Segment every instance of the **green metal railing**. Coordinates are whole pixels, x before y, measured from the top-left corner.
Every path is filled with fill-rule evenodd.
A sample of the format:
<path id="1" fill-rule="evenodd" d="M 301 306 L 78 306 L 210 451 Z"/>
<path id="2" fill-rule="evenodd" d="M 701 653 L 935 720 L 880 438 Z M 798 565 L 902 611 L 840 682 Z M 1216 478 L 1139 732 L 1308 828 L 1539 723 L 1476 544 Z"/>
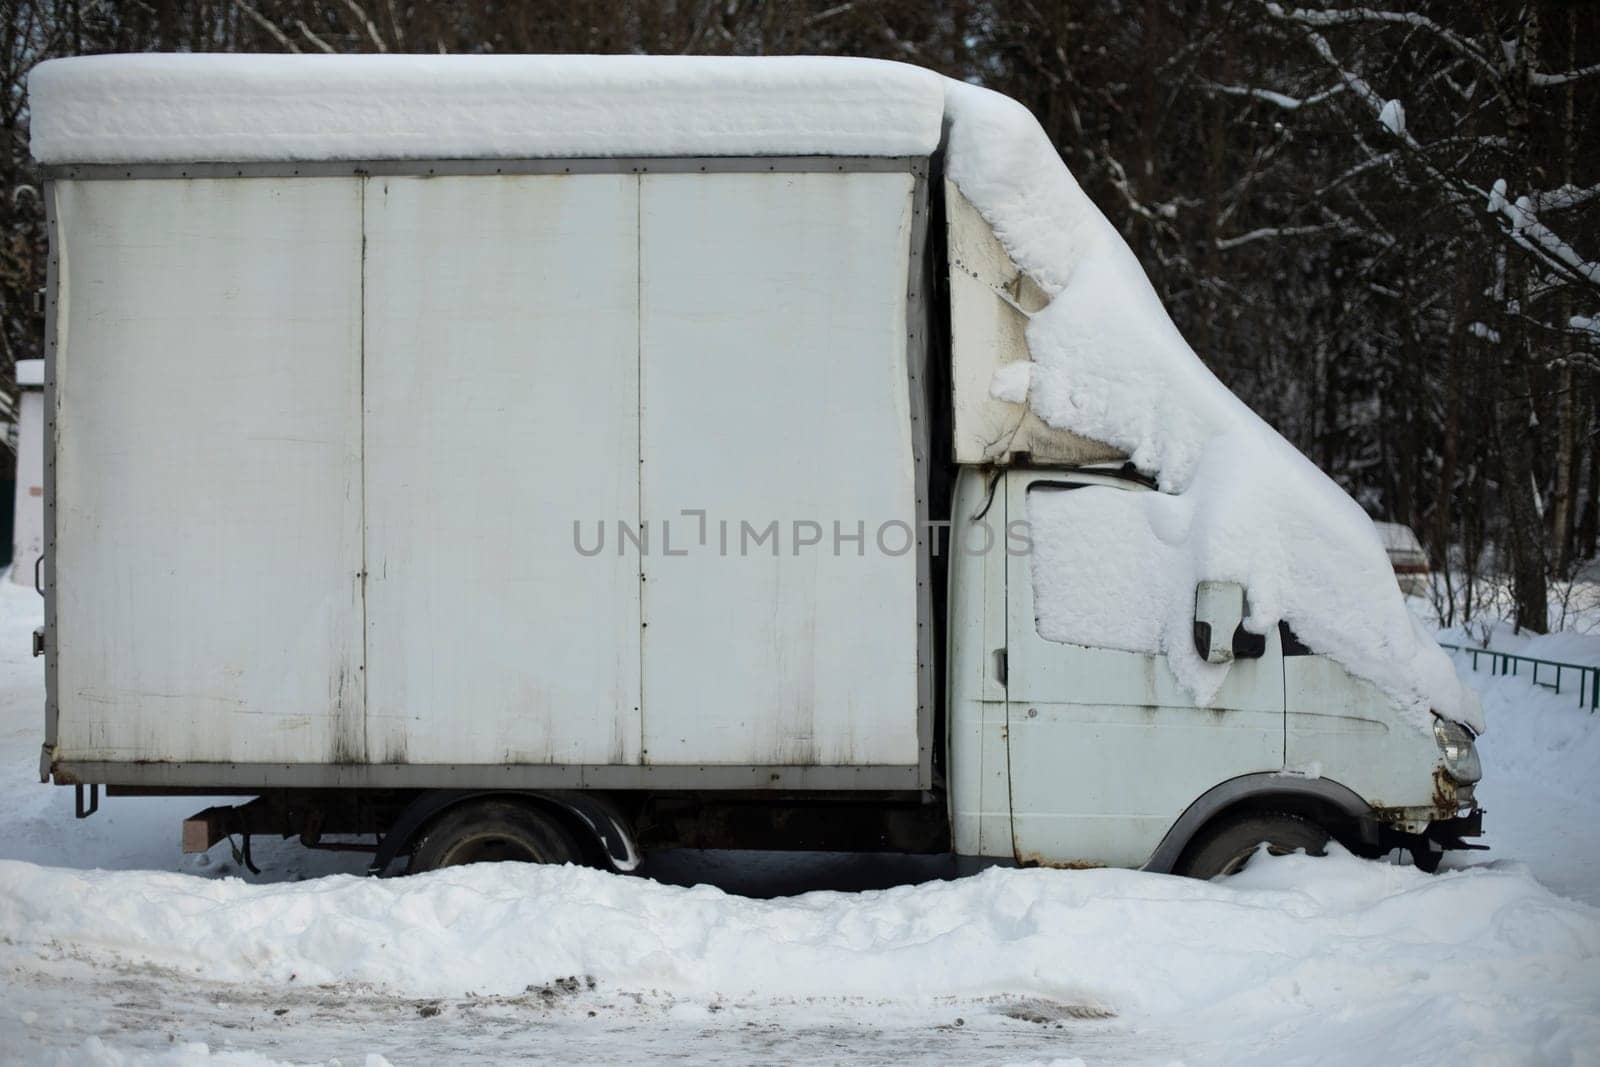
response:
<path id="1" fill-rule="evenodd" d="M 1480 657 L 1490 658 L 1491 674 L 1503 676 L 1519 676 L 1522 664 L 1531 665 L 1531 683 L 1561 693 L 1564 676 L 1571 684 L 1572 676 L 1576 678 L 1579 707 L 1587 707 L 1592 714 L 1600 707 L 1600 667 L 1560 662 L 1467 646 L 1440 643 L 1441 648 L 1470 656 L 1472 670 L 1478 671 Z M 1545 675 L 1541 678 L 1541 668 L 1547 669 Z M 1548 675 L 1553 670 L 1553 681 Z"/>

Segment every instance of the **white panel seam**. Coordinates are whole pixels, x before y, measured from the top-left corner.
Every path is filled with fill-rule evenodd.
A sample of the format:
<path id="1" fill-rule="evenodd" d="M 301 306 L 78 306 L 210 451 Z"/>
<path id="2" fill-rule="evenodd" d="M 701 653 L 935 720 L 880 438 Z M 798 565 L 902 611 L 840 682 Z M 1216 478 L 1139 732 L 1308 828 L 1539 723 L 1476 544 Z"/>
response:
<path id="1" fill-rule="evenodd" d="M 638 173 L 634 177 L 635 221 L 635 388 L 635 430 L 637 462 L 635 469 L 636 489 L 636 521 L 641 531 L 646 524 L 644 470 L 645 425 L 643 347 L 643 263 L 642 254 L 643 226 L 642 205 L 644 176 Z M 645 641 L 647 626 L 645 606 L 645 554 L 641 549 L 638 564 L 638 705 L 636 709 L 639 737 L 639 763 L 643 765 L 649 762 L 646 746 L 645 713 Z"/>
<path id="2" fill-rule="evenodd" d="M 368 632 L 367 593 L 368 551 L 366 385 L 367 295 L 367 257 L 368 231 L 366 210 L 368 186 L 372 178 L 364 176 L 358 178 L 358 213 L 360 244 L 358 277 L 359 295 L 358 322 L 358 431 L 357 439 L 359 489 L 357 514 L 360 547 L 359 564 L 359 622 L 361 634 L 360 651 L 361 661 L 358 665 L 362 758 L 370 758 L 369 706 L 365 668 L 368 663 Z"/>

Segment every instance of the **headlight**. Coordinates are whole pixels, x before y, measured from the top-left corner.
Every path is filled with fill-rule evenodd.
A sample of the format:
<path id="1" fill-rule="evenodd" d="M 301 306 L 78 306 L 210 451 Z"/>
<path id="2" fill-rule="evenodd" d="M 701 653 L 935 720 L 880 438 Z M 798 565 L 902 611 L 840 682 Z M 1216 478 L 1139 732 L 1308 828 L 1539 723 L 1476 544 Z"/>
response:
<path id="1" fill-rule="evenodd" d="M 1447 772 L 1452 779 L 1462 784 L 1473 784 L 1481 779 L 1481 766 L 1471 732 L 1456 722 L 1435 718 L 1433 724 L 1435 737 Z"/>

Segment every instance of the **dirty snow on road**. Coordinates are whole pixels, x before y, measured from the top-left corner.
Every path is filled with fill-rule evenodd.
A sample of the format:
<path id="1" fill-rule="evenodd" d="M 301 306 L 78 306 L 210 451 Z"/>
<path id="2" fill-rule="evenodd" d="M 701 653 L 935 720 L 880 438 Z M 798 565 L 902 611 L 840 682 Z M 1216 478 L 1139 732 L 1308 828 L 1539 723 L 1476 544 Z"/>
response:
<path id="1" fill-rule="evenodd" d="M 304 852 L 287 844 L 257 849 L 264 875 L 240 878 L 223 845 L 200 859 L 179 857 L 177 823 L 206 800 L 110 799 L 90 821 L 73 820 L 70 792 L 36 782 L 43 699 L 39 663 L 26 655 L 40 603 L 30 590 L 0 586 L 0 883 L 0 1047 L 19 1060 L 100 1063 L 359 1063 L 497 1062 L 524 1056 L 551 1062 L 617 1062 L 679 1057 L 716 1061 L 1207 1063 L 1384 1062 L 1581 1062 L 1600 1046 L 1600 887 L 1596 881 L 1600 796 L 1590 784 L 1600 719 L 1513 678 L 1486 685 L 1485 798 L 1495 851 L 1454 858 L 1441 876 L 1340 855 L 1263 860 L 1228 881 L 1210 884 L 1127 871 L 990 870 L 974 877 L 893 885 L 938 873 L 927 861 L 789 860 L 766 890 L 879 883 L 869 892 L 814 891 L 767 900 L 572 867 L 482 866 L 385 881 L 353 876 L 361 859 Z M 656 866 L 674 879 L 761 882 L 750 866 L 724 856 Z"/>

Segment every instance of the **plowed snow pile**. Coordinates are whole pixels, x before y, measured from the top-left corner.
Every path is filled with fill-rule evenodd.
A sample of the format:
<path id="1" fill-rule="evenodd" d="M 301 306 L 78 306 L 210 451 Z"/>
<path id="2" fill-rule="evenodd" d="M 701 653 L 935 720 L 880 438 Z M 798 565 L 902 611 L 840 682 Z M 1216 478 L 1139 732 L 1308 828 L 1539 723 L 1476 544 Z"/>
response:
<path id="1" fill-rule="evenodd" d="M 774 902 L 750 901 L 707 887 L 684 889 L 578 868 L 487 866 L 386 881 L 340 876 L 295 885 L 257 886 L 178 875 L 66 871 L 0 862 L 0 925 L 9 939 L 0 954 L 7 967 L 65 952 L 104 964 L 147 965 L 224 983 L 354 983 L 409 997 L 514 994 L 570 976 L 593 978 L 600 989 L 663 993 L 693 1003 L 846 998 L 932 1011 L 941 999 L 1008 994 L 1114 1012 L 1124 1025 L 1181 1025 L 1195 1036 L 1225 1043 L 1244 1033 L 1266 1034 L 1281 1053 L 1337 1046 L 1347 1062 L 1431 1060 L 1451 1047 L 1488 1058 L 1535 1047 L 1556 1060 L 1600 1043 L 1600 911 L 1552 896 L 1524 874 L 1476 870 L 1437 876 L 1342 856 L 1263 861 L 1223 886 L 1122 871 L 993 871 L 963 880 L 861 894 L 816 893 Z"/>

